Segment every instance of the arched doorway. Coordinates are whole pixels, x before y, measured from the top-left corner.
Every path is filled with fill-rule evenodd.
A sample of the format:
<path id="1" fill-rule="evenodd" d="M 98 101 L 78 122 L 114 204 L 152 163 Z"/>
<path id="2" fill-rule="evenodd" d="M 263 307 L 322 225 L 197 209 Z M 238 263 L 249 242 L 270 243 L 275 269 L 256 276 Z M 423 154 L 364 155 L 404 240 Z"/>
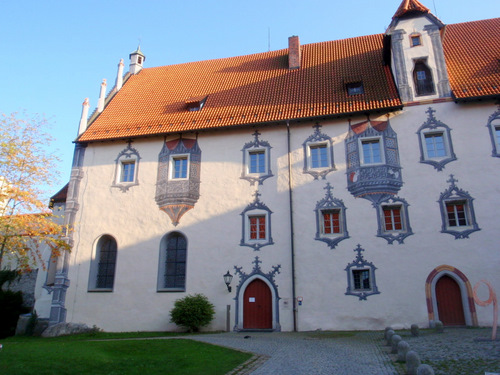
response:
<path id="1" fill-rule="evenodd" d="M 437 282 L 435 288 L 435 292 L 438 310 L 439 320 L 446 326 L 462 326 L 466 325 L 461 292 L 460 287 L 456 281 L 451 277 L 447 275 L 443 275 Z"/>
<path id="2" fill-rule="evenodd" d="M 453 326 L 461 325 L 474 326 L 478 326 L 477 316 L 473 299 L 472 287 L 466 276 L 458 269 L 449 265 L 441 265 L 431 271 L 426 280 L 425 291 L 429 322 L 431 323 L 437 320 L 442 321 L 444 325 Z"/>
<path id="3" fill-rule="evenodd" d="M 245 290 L 243 298 L 243 329 L 273 329 L 272 314 L 272 294 L 270 288 L 263 280 L 257 278 L 248 284 Z"/>

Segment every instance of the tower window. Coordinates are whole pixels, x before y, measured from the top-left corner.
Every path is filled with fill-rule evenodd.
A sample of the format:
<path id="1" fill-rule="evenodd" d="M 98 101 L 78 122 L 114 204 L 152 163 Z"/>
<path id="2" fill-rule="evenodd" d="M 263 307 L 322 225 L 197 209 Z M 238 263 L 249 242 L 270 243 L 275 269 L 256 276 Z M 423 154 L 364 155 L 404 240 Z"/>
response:
<path id="1" fill-rule="evenodd" d="M 420 34 L 415 34 L 410 36 L 410 43 L 411 47 L 414 47 L 422 45 L 421 38 Z"/>
<path id="2" fill-rule="evenodd" d="M 430 95 L 435 93 L 431 71 L 426 64 L 422 61 L 416 61 L 413 74 L 414 76 L 414 80 L 416 92 L 417 96 Z"/>

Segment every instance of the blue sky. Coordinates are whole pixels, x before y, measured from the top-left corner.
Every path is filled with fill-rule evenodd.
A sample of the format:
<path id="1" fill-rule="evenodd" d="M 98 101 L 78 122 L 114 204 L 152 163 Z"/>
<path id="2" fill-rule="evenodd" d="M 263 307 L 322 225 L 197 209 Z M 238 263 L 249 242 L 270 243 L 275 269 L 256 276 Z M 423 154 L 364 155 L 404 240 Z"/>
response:
<path id="1" fill-rule="evenodd" d="M 54 193 L 68 181 L 74 147 L 73 142 L 77 134 L 83 99 L 89 98 L 92 112 L 96 106 L 102 79 L 107 78 L 109 89 L 114 85 L 120 57 L 124 59 L 126 72 L 128 68 L 128 56 L 140 43 L 142 52 L 146 55 L 145 67 L 150 67 L 257 53 L 287 48 L 288 36 L 298 35 L 302 44 L 347 38 L 384 32 L 402 0 L 361 0 L 349 1 L 321 0 L 296 0 L 210 1 L 144 0 L 140 1 L 94 0 L 79 1 L 71 0 L 0 0 L 0 44 L 3 55 L 3 75 L 0 84 L 0 112 L 7 113 L 25 111 L 29 114 L 43 114 L 52 124 L 51 130 L 56 140 L 50 147 L 62 158 L 60 183 L 49 191 L 47 197 Z M 500 2 L 496 0 L 467 1 L 463 0 L 420 0 L 446 24 L 500 17 Z"/>

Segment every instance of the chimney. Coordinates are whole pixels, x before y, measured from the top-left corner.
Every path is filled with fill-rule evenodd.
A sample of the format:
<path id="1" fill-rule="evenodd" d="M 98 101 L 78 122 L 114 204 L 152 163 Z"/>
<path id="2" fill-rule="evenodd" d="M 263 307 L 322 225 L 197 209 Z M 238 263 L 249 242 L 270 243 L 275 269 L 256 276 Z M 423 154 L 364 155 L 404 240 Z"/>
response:
<path id="1" fill-rule="evenodd" d="M 123 74 L 124 64 L 123 59 L 121 59 L 118 65 L 118 70 L 116 82 L 116 91 L 119 91 L 121 88 L 123 84 Z"/>
<path id="2" fill-rule="evenodd" d="M 105 102 L 106 87 L 107 87 L 106 79 L 103 79 L 102 83 L 101 84 L 100 94 L 98 102 L 98 113 L 100 113 L 103 111 Z"/>
<path id="3" fill-rule="evenodd" d="M 87 121 L 90 104 L 89 103 L 89 99 L 87 98 L 86 97 L 84 101 L 82 104 L 82 111 L 81 118 L 80 122 L 78 135 L 80 135 L 86 130 L 87 126 Z"/>
<path id="4" fill-rule="evenodd" d="M 299 37 L 297 36 L 292 36 L 288 38 L 289 46 L 288 50 L 289 54 L 288 58 L 289 66 L 289 70 L 296 69 L 300 68 L 301 62 L 301 51 Z"/>

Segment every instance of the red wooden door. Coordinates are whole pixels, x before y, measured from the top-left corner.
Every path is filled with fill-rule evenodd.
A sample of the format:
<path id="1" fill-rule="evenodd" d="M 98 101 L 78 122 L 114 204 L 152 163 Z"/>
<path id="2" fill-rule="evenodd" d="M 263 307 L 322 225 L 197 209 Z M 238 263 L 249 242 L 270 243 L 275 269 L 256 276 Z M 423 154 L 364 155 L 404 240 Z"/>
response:
<path id="1" fill-rule="evenodd" d="M 272 298 L 271 291 L 265 282 L 259 279 L 254 279 L 247 287 L 244 293 L 243 311 L 243 329 L 272 329 Z"/>
<path id="2" fill-rule="evenodd" d="M 452 278 L 445 275 L 438 280 L 436 284 L 435 290 L 438 309 L 439 320 L 446 326 L 461 326 L 465 325 L 465 319 L 460 288 L 456 281 Z"/>

